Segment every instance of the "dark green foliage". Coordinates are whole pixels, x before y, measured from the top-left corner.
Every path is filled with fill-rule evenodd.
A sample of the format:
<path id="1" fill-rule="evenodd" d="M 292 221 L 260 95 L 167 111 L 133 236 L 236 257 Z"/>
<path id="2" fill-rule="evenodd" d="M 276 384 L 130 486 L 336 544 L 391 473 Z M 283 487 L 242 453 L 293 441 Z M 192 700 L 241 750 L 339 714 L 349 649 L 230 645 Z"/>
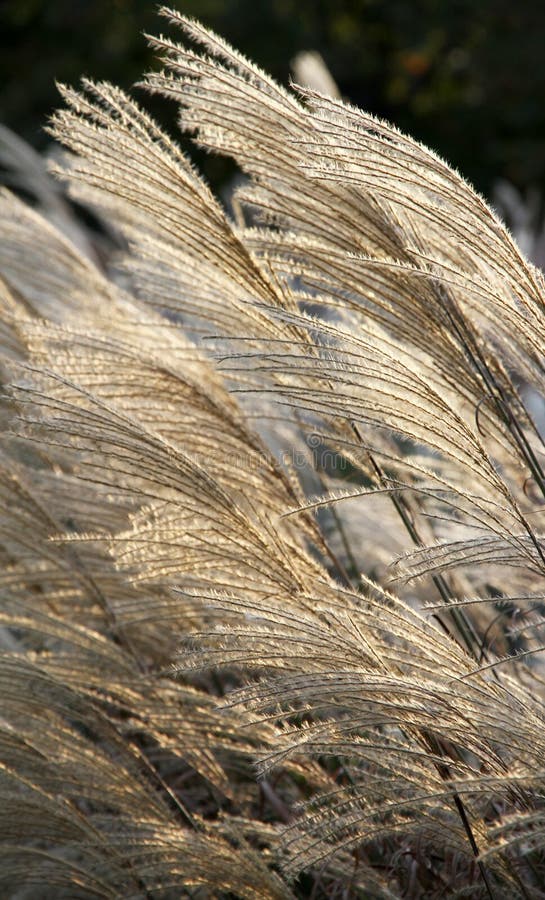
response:
<path id="1" fill-rule="evenodd" d="M 536 2 L 514 4 L 505 0 L 438 2 L 434 0 L 319 0 L 184 0 L 179 9 L 217 31 L 282 82 L 287 83 L 292 58 L 301 50 L 320 51 L 344 95 L 355 104 L 391 121 L 440 152 L 487 194 L 494 179 L 504 177 L 522 189 L 534 184 L 545 189 L 545 65 L 542 58 L 545 39 L 545 6 Z M 127 88 L 154 62 L 141 31 L 154 31 L 155 7 L 146 0 L 90 0 L 46 2 L 42 0 L 5 0 L 0 9 L 0 120 L 37 144 L 44 145 L 43 122 L 56 106 L 54 80 L 73 83 L 83 74 L 109 79 Z M 154 111 L 163 123 L 170 122 L 164 106 L 157 101 Z M 222 167 L 211 166 L 211 178 L 224 178 Z"/>

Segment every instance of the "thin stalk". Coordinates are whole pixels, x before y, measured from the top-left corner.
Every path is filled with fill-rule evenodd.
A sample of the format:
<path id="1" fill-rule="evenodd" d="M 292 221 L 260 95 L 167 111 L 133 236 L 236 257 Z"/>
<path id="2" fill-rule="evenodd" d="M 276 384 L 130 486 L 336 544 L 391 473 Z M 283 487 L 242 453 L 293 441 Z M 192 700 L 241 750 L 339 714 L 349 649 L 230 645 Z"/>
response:
<path id="1" fill-rule="evenodd" d="M 545 500 L 545 474 L 517 418 L 512 412 L 508 398 L 502 386 L 492 372 L 467 321 L 462 315 L 452 298 L 447 298 L 445 290 L 439 285 L 437 289 L 439 297 L 448 316 L 453 330 L 473 367 L 476 369 L 497 409 L 500 418 L 507 427 Z M 545 568 L 545 555 L 536 535 L 524 516 L 519 512 L 522 523 Z"/>
<path id="2" fill-rule="evenodd" d="M 479 640 L 469 620 L 462 610 L 450 609 L 449 611 L 454 623 L 464 642 L 469 653 L 476 658 L 480 648 Z M 394 491 L 390 491 L 389 496 L 409 535 L 416 546 L 422 547 L 423 543 L 402 498 Z M 433 574 L 432 580 L 445 606 L 449 606 L 452 602 L 451 593 L 442 574 Z M 368 457 L 378 482 L 379 487 L 388 487 L 388 480 L 380 465 L 371 453 L 368 453 Z M 363 444 L 363 439 L 356 424 L 352 422 L 352 427 L 359 441 Z M 438 621 L 443 624 L 439 618 Z"/>
<path id="3" fill-rule="evenodd" d="M 458 792 L 453 790 L 452 795 L 455 806 L 477 864 L 485 889 L 490 900 L 495 900 L 491 884 L 485 866 L 479 858 L 479 849 L 463 802 Z M 404 525 L 415 544 L 422 546 L 422 542 L 414 524 L 400 497 L 395 492 L 391 492 L 390 497 Z M 474 632 L 466 618 L 462 613 L 460 625 L 468 627 L 460 627 L 457 622 L 457 617 L 453 615 L 453 620 L 457 625 L 470 653 L 474 656 Z M 433 750 L 434 743 L 437 755 L 445 757 L 445 750 L 439 739 L 425 732 L 418 732 L 419 737 L 429 749 Z M 433 581 L 443 601 L 447 605 L 451 603 L 450 593 L 442 575 L 434 575 Z M 387 479 L 380 466 L 370 452 L 368 457 L 380 486 L 387 487 Z M 435 763 L 439 775 L 445 781 L 450 781 L 450 772 L 448 766 L 443 763 Z M 362 437 L 356 424 L 352 422 L 352 428 L 363 446 Z M 461 612 L 458 610 L 450 610 L 451 614 Z"/>

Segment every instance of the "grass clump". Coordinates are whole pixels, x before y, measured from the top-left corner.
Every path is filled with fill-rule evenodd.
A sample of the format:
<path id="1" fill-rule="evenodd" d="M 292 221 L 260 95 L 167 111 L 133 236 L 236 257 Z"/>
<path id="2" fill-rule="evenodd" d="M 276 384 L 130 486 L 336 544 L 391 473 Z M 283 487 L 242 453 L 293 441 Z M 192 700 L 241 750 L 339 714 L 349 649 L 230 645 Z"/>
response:
<path id="1" fill-rule="evenodd" d="M 383 122 L 309 89 L 286 92 L 216 36 L 172 11 L 163 11 L 186 42 L 150 39 L 166 63 L 144 86 L 177 101 L 181 126 L 200 147 L 232 158 L 244 176 L 235 194 L 233 222 L 181 151 L 130 97 L 110 85 L 84 82 L 81 92 L 63 88 L 65 104 L 51 128 L 68 151 L 56 166 L 74 198 L 116 229 L 123 249 L 105 262 L 65 214 L 65 232 L 5 190 L 0 225 L 2 397 L 1 538 L 0 883 L 4 897 L 377 897 L 541 897 L 543 883 L 544 699 L 542 665 L 545 476 L 542 432 L 529 411 L 545 395 L 543 279 L 482 199 L 437 156 Z"/>

